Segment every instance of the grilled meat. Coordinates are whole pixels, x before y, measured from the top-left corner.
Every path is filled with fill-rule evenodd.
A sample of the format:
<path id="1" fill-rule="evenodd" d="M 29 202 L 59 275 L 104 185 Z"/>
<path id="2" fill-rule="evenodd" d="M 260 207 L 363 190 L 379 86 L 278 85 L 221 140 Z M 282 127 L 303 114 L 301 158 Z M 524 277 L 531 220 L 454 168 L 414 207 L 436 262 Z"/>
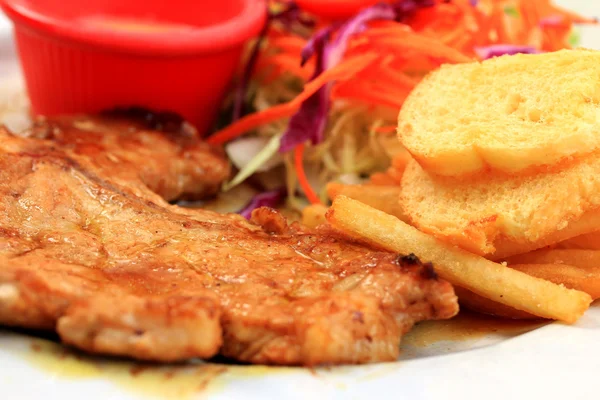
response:
<path id="1" fill-rule="evenodd" d="M 394 360 L 398 357 L 400 337 L 418 320 L 451 318 L 459 309 L 451 286 L 412 258 L 402 258 L 361 244 L 327 227 L 311 231 L 287 222 L 276 210 L 257 209 L 250 222 L 237 215 L 227 215 L 169 205 L 163 198 L 202 193 L 193 185 L 217 179 L 206 174 L 213 167 L 201 162 L 205 171 L 197 173 L 188 162 L 213 153 L 198 142 L 190 149 L 156 133 L 144 131 L 120 132 L 117 126 L 95 119 L 89 130 L 70 119 L 51 123 L 52 129 L 37 128 L 22 137 L 0 131 L 0 324 L 56 330 L 64 342 L 89 352 L 127 356 L 145 360 L 174 361 L 221 354 L 243 362 L 294 365 L 361 363 Z M 180 167 L 166 166 L 173 156 Z"/>
<path id="2" fill-rule="evenodd" d="M 215 194 L 229 174 L 230 167 L 221 150 L 211 147 L 201 140 L 196 130 L 175 116 L 168 114 L 156 114 L 134 109 L 135 110 L 116 111 L 99 116 L 67 116 L 39 120 L 32 129 L 22 133 L 26 137 L 49 140 L 52 142 L 32 140 L 18 143 L 25 148 L 20 151 L 34 151 L 38 147 L 44 148 L 53 147 L 70 156 L 76 156 L 77 160 L 98 169 L 105 175 L 131 182 L 140 182 L 168 201 L 179 199 L 199 199 Z"/>

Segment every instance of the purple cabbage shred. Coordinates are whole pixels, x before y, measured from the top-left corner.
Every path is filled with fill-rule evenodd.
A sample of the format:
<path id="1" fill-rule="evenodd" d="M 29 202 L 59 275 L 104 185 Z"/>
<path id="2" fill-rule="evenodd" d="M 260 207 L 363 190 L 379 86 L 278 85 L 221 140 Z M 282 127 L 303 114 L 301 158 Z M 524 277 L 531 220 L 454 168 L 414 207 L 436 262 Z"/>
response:
<path id="1" fill-rule="evenodd" d="M 279 150 L 281 152 L 286 152 L 294 149 L 296 146 L 310 139 L 313 144 L 321 142 L 327 119 L 327 115 L 329 108 L 329 85 L 325 85 L 302 103 L 300 110 L 291 117 L 286 131 L 282 137 Z M 331 29 L 325 28 L 316 33 L 309 41 L 302 52 L 302 64 L 306 63 L 314 54 L 316 57 L 315 70 L 311 78 L 311 80 L 325 70 L 325 59 L 323 49 L 329 37 Z"/>
<path id="2" fill-rule="evenodd" d="M 254 196 L 247 205 L 238 212 L 241 215 L 247 219 L 250 219 L 253 210 L 263 207 L 269 207 L 274 208 L 285 198 L 286 194 L 286 190 L 282 188 L 283 189 L 279 189 L 260 193 Z"/>
<path id="3" fill-rule="evenodd" d="M 248 84 L 259 56 L 260 50 L 270 28 L 272 23 L 276 21 L 281 23 L 290 31 L 296 23 L 305 26 L 309 27 L 314 25 L 314 21 L 308 19 L 303 15 L 299 7 L 293 2 L 289 2 L 284 10 L 276 14 L 272 13 L 267 9 L 267 19 L 252 49 L 235 92 L 235 95 L 233 107 L 232 122 L 237 121 L 244 113 L 245 96 L 248 88 Z"/>
<path id="4" fill-rule="evenodd" d="M 352 35 L 362 32 L 366 27 L 367 22 L 374 20 L 393 20 L 397 15 L 394 7 L 386 4 L 377 4 L 362 11 L 352 18 L 348 20 L 337 29 L 335 38 L 331 40 L 332 32 L 335 27 L 328 27 L 320 30 L 311 38 L 302 52 L 302 63 L 307 62 L 312 56 L 316 56 L 315 70 L 312 76 L 311 80 L 327 70 L 337 65 L 342 59 Z M 327 121 L 330 103 L 330 94 L 332 83 L 324 85 L 316 92 L 303 102 L 299 110 L 291 117 L 287 129 L 281 139 L 280 152 L 287 152 L 309 140 L 313 145 L 322 142 Z"/>
<path id="5" fill-rule="evenodd" d="M 525 54 L 536 54 L 540 52 L 539 50 L 534 47 L 530 46 L 511 45 L 505 44 L 498 44 L 482 47 L 477 47 L 474 49 L 476 54 L 481 58 L 479 59 L 486 60 L 495 57 L 506 55 Z"/>
<path id="6" fill-rule="evenodd" d="M 435 6 L 435 0 L 402 0 L 392 4 L 381 3 L 364 9 L 342 24 L 336 23 L 317 32 L 309 40 L 302 52 L 301 65 L 305 64 L 311 57 L 316 57 L 315 69 L 312 75 L 311 80 L 318 76 L 325 71 L 337 65 L 342 59 L 352 36 L 365 30 L 368 22 L 376 20 L 390 20 L 403 21 L 411 17 L 420 9 Z M 309 141 L 313 144 L 322 143 L 330 105 L 330 94 L 332 82 L 324 85 L 315 93 L 303 102 L 299 110 L 291 117 L 288 127 L 281 140 L 279 152 L 288 152 L 300 144 Z M 286 9 L 277 14 L 269 14 L 265 26 L 252 50 L 247 64 L 235 94 L 233 121 L 239 119 L 244 113 L 244 102 L 248 84 L 262 44 L 268 32 L 270 25 L 275 21 L 282 22 L 289 30 L 296 22 L 305 26 L 311 26 L 314 22 L 304 18 L 300 9 L 294 2 L 289 2 Z"/>
<path id="7" fill-rule="evenodd" d="M 411 17 L 419 10 L 425 8 L 432 7 L 436 4 L 435 0 L 402 0 L 397 2 L 392 5 L 396 13 L 395 21 L 402 22 Z"/>
<path id="8" fill-rule="evenodd" d="M 559 26 L 564 22 L 564 18 L 560 15 L 553 15 L 543 18 L 539 21 L 539 25 L 542 27 L 550 27 Z"/>

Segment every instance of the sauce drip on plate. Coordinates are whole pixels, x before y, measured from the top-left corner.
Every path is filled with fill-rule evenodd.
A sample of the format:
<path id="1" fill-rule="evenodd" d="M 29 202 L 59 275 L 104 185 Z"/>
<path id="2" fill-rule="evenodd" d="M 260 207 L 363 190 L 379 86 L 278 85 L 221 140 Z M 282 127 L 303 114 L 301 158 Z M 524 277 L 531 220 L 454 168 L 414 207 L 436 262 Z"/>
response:
<path id="1" fill-rule="evenodd" d="M 450 353 L 491 344 L 529 332 L 545 325 L 548 321 L 531 321 L 505 320 L 481 315 L 462 310 L 460 315 L 450 320 L 440 321 L 430 321 L 419 324 L 403 338 L 401 362 L 364 366 L 349 366 L 312 369 L 228 364 L 229 363 L 194 362 L 176 365 L 147 364 L 123 360 L 90 356 L 66 348 L 50 340 L 34 339 L 27 357 L 31 364 L 56 378 L 70 380 L 100 379 L 110 382 L 127 391 L 154 398 L 184 399 L 214 393 L 234 380 L 245 379 L 300 372 L 313 375 L 318 379 L 326 378 L 335 384 L 338 373 L 344 374 L 349 371 L 355 374 L 363 369 L 362 379 L 371 379 L 394 372 L 403 366 L 403 360 Z"/>

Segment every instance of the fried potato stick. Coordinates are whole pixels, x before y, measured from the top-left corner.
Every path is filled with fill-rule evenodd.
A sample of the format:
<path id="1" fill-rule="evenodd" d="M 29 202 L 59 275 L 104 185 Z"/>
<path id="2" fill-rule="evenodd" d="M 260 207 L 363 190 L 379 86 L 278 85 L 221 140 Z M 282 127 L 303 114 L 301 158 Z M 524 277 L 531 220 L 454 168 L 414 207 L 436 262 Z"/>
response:
<path id="1" fill-rule="evenodd" d="M 453 284 L 462 287 L 491 300 L 540 317 L 559 320 L 570 323 L 575 322 L 588 308 L 592 300 L 587 293 L 571 289 L 531 276 L 442 242 L 426 234 L 390 215 L 357 201 L 344 196 L 337 196 L 327 214 L 328 221 L 335 227 L 347 233 L 392 251 L 405 254 L 413 253 L 425 260 L 433 263 L 439 275 Z"/>
<path id="2" fill-rule="evenodd" d="M 306 207 L 302 210 L 302 224 L 310 228 L 314 228 L 327 222 L 325 216 L 328 208 L 320 204 L 314 204 Z"/>
<path id="3" fill-rule="evenodd" d="M 400 190 L 400 186 L 383 186 L 364 184 L 366 185 L 347 185 L 336 183 L 329 183 L 327 186 L 327 194 L 333 200 L 338 196 L 345 196 L 354 199 L 386 213 L 394 216 L 404 221 L 408 220 L 403 212 L 399 202 Z"/>

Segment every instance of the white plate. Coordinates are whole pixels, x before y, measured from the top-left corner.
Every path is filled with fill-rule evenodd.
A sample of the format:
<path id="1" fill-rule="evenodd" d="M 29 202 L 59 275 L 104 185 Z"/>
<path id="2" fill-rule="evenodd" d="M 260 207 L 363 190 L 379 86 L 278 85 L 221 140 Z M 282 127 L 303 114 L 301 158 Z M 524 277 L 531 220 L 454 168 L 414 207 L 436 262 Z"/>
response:
<path id="1" fill-rule="evenodd" d="M 361 398 L 428 399 L 587 399 L 599 398 L 597 382 L 600 365 L 600 304 L 595 304 L 576 325 L 571 326 L 555 323 L 542 326 L 507 322 L 457 320 L 430 328 L 431 324 L 423 324 L 404 341 L 402 359 L 394 363 L 365 366 L 310 370 L 298 368 L 245 367 L 214 364 L 200 364 L 184 367 L 139 366 L 129 362 L 91 358 L 68 351 L 49 341 L 0 329 L 0 399 L 87 399 L 209 398 L 216 399 L 262 399 L 267 398 L 290 399 L 357 399 Z M 0 18 L 0 75 L 16 71 L 11 46 L 6 47 L 6 21 Z M 588 15 L 600 15 L 600 5 L 594 1 L 563 1 L 558 2 Z M 589 27 L 581 29 L 583 47 L 600 48 L 600 28 Z M 20 88 L 18 83 L 9 88 Z"/>
<path id="2" fill-rule="evenodd" d="M 325 369 L 280 368 L 256 366 L 233 366 L 217 364 L 201 364 L 185 367 L 146 367 L 123 361 L 110 361 L 87 357 L 66 350 L 52 342 L 0 331 L 0 398 L 5 399 L 87 399 L 146 399 L 151 398 L 192 399 L 209 397 L 213 399 L 337 399 L 386 398 L 418 400 L 423 399 L 577 399 L 598 399 L 597 374 L 600 369 L 600 304 L 595 304 L 576 325 L 568 326 L 558 323 L 549 324 L 523 334 L 518 333 L 528 328 L 522 323 L 507 322 L 465 323 L 448 322 L 452 330 L 436 325 L 434 330 L 421 327 L 406 341 L 402 359 L 394 363 Z"/>

